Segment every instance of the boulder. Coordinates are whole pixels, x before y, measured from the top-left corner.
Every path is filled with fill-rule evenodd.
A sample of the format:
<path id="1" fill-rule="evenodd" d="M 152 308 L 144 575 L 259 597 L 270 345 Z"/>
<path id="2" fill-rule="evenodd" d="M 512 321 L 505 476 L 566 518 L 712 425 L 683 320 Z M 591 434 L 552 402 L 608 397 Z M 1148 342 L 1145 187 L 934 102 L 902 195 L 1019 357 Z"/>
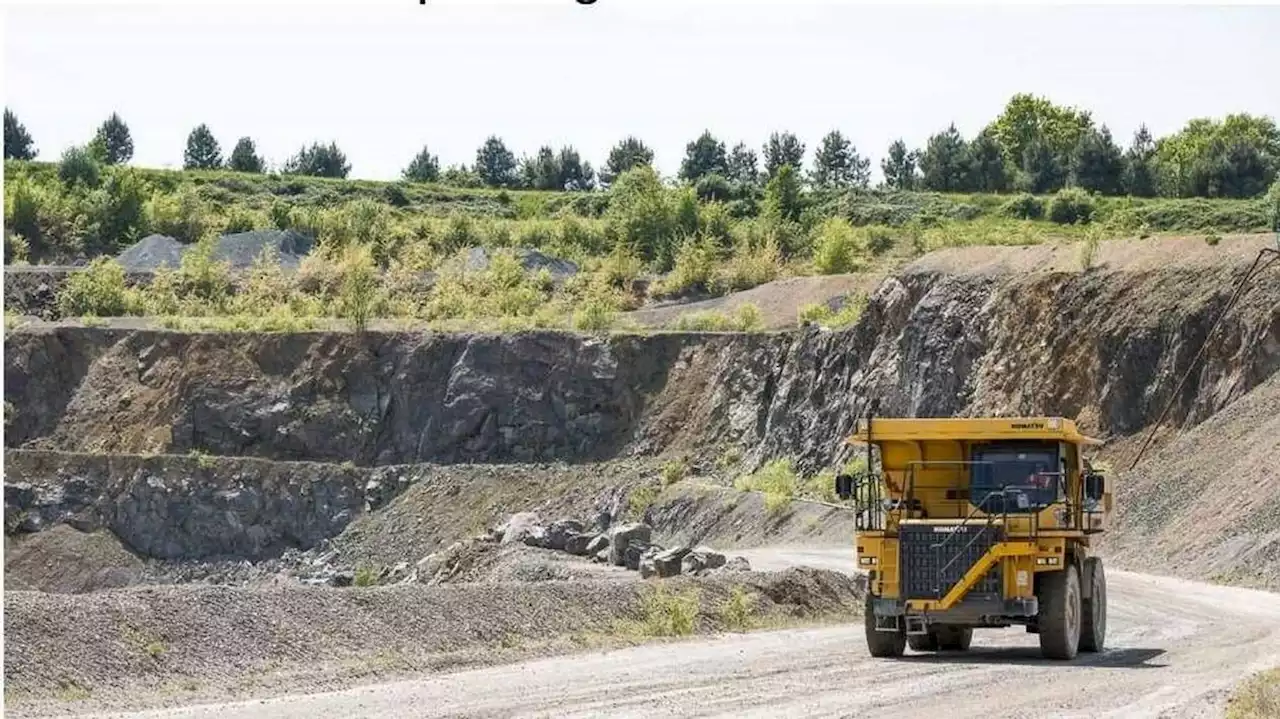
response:
<path id="1" fill-rule="evenodd" d="M 533 547 L 544 548 L 548 548 L 548 537 L 546 528 L 539 526 L 535 526 L 524 533 L 521 540 L 523 544 Z"/>
<path id="2" fill-rule="evenodd" d="M 523 512 L 512 515 L 500 528 L 502 536 L 501 544 L 510 544 L 518 542 L 524 542 L 526 537 L 538 530 L 543 530 L 540 517 L 534 512 Z"/>
<path id="3" fill-rule="evenodd" d="M 610 548 L 606 547 L 593 554 L 593 561 L 600 563 L 611 563 L 611 553 Z"/>
<path id="4" fill-rule="evenodd" d="M 750 571 L 751 569 L 748 561 L 745 557 L 737 556 L 727 562 L 722 569 L 725 571 Z"/>
<path id="5" fill-rule="evenodd" d="M 546 530 L 543 546 L 548 549 L 559 551 L 565 551 L 569 537 L 579 535 L 585 528 L 582 522 L 571 519 L 561 519 L 548 526 Z"/>
<path id="6" fill-rule="evenodd" d="M 684 574 L 694 574 L 706 570 L 718 569 L 725 566 L 727 559 L 725 555 L 704 546 L 700 546 L 687 553 L 682 560 L 681 568 Z"/>
<path id="7" fill-rule="evenodd" d="M 633 571 L 639 571 L 641 559 L 647 555 L 651 556 L 662 549 L 641 541 L 634 541 L 628 544 L 624 552 L 624 557 L 623 566 Z"/>
<path id="8" fill-rule="evenodd" d="M 573 533 L 568 536 L 564 545 L 564 551 L 577 556 L 585 556 L 591 554 L 590 547 L 599 535 L 589 534 Z"/>
<path id="9" fill-rule="evenodd" d="M 656 556 L 656 552 L 646 552 L 641 556 L 638 567 L 639 573 L 642 579 L 647 579 L 654 576 L 660 576 L 655 562 Z"/>
<path id="10" fill-rule="evenodd" d="M 341 570 L 334 573 L 329 579 L 330 586 L 337 587 L 349 587 L 353 585 L 355 576 L 354 570 Z"/>
<path id="11" fill-rule="evenodd" d="M 657 575 L 664 578 L 680 574 L 682 560 L 692 551 L 687 547 L 675 547 L 656 553 L 653 557 L 653 562 Z"/>
<path id="12" fill-rule="evenodd" d="M 611 563 L 617 566 L 623 566 L 625 562 L 625 553 L 632 542 L 639 542 L 646 546 L 651 542 L 652 529 L 648 525 L 640 523 L 629 523 L 613 527 L 609 532 L 609 537 L 611 553 L 610 558 Z M 633 565 L 631 569 L 637 569 Z"/>
<path id="13" fill-rule="evenodd" d="M 595 555 L 603 551 L 607 553 L 610 545 L 609 537 L 605 534 L 599 534 L 593 536 L 586 547 L 585 552 L 591 555 Z"/>

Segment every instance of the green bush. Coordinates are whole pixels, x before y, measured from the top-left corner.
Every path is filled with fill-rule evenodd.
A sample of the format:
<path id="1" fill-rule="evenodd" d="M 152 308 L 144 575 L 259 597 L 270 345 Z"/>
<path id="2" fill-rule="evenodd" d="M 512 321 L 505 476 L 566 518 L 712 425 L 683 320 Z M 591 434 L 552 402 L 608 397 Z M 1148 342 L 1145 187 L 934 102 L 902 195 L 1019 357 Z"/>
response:
<path id="1" fill-rule="evenodd" d="M 654 292 L 655 296 L 677 296 L 686 294 L 707 292 L 711 287 L 717 259 L 717 249 L 714 243 L 705 238 L 689 237 L 680 246 L 676 253 L 673 271 L 659 283 Z"/>
<path id="2" fill-rule="evenodd" d="M 659 584 L 644 598 L 641 610 L 645 633 L 650 636 L 684 636 L 692 634 L 696 628 L 700 609 L 700 600 L 696 589 L 691 589 L 681 594 L 669 594 L 664 585 Z"/>
<path id="3" fill-rule="evenodd" d="M 346 248 L 341 266 L 342 281 L 340 298 L 340 312 L 342 317 L 350 319 L 357 331 L 364 331 L 370 318 L 374 316 L 378 300 L 379 280 L 372 255 L 368 247 L 358 245 Z"/>
<path id="4" fill-rule="evenodd" d="M 1086 224 L 1091 221 L 1096 210 L 1094 199 L 1085 191 L 1079 188 L 1066 188 L 1057 192 L 1049 203 L 1048 210 L 1048 219 L 1054 223 L 1067 225 L 1074 224 Z"/>
<path id="5" fill-rule="evenodd" d="M 758 307 L 751 303 L 743 303 L 732 315 L 715 311 L 687 313 L 681 315 L 676 319 L 675 326 L 676 331 L 697 332 L 749 332 L 758 331 L 763 328 L 763 316 Z"/>
<path id="6" fill-rule="evenodd" d="M 778 277 L 781 267 L 781 258 L 776 244 L 771 238 L 760 247 L 739 246 L 718 268 L 712 280 L 712 294 L 720 295 L 749 289 L 772 281 Z"/>
<path id="7" fill-rule="evenodd" d="M 153 193 L 146 205 L 146 214 L 150 231 L 172 237 L 184 243 L 194 243 L 201 239 L 210 228 L 209 210 L 206 204 L 192 186 L 184 186 L 175 194 Z"/>
<path id="8" fill-rule="evenodd" d="M 765 506 L 769 512 L 774 513 L 786 509 L 797 494 L 800 486 L 799 480 L 794 470 L 790 459 L 778 459 L 770 462 L 751 474 L 738 477 L 733 485 L 740 491 L 751 491 L 763 493 L 765 497 Z"/>
<path id="9" fill-rule="evenodd" d="M 101 174 L 101 166 L 87 148 L 78 146 L 67 149 L 62 155 L 58 169 L 58 175 L 61 181 L 69 187 L 78 184 L 91 188 L 98 186 Z"/>
<path id="10" fill-rule="evenodd" d="M 834 311 L 827 304 L 805 304 L 798 313 L 798 319 L 801 324 L 808 322 L 824 327 L 837 328 L 849 327 L 857 322 L 866 306 L 867 300 L 863 294 L 855 297 L 846 298 L 843 305 L 838 311 Z"/>
<path id="11" fill-rule="evenodd" d="M 884 227 L 870 227 L 865 230 L 866 236 L 865 246 L 872 255 L 881 255 L 893 248 L 895 243 L 895 239 L 892 233 Z"/>
<path id="12" fill-rule="evenodd" d="M 1038 220 L 1044 217 L 1045 209 L 1043 201 L 1029 193 L 1022 193 L 1007 201 L 1000 209 L 1000 214 L 1011 218 L 1027 220 Z"/>
<path id="13" fill-rule="evenodd" d="M 843 274 L 856 271 L 863 266 L 861 258 L 864 248 L 855 230 L 849 222 L 841 218 L 828 218 L 817 227 L 814 245 L 813 264 L 820 274 Z"/>
<path id="14" fill-rule="evenodd" d="M 573 328 L 586 332 L 602 331 L 610 329 L 614 326 L 617 317 L 616 313 L 607 303 L 597 300 L 590 300 L 574 312 L 572 319 Z"/>
<path id="15" fill-rule="evenodd" d="M 130 290 L 126 285 L 124 268 L 114 259 L 99 257 L 91 262 L 84 270 L 70 274 L 57 299 L 59 312 L 64 316 L 116 317 L 128 315 L 133 303 Z"/>

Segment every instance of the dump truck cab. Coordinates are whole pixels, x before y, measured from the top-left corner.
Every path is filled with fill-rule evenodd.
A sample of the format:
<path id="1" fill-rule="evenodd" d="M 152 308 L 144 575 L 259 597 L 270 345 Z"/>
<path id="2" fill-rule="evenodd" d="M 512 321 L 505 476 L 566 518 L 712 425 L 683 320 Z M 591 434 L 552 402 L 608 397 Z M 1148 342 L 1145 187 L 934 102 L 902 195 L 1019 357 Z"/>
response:
<path id="1" fill-rule="evenodd" d="M 1003 418 L 882 418 L 867 414 L 847 441 L 862 446 L 868 454 L 867 471 L 836 477 L 836 491 L 843 499 L 853 499 L 856 516 L 856 562 L 869 575 L 865 618 L 869 650 L 876 657 L 900 656 L 908 645 L 916 651 L 968 650 L 973 629 L 1023 625 L 1038 635 L 1044 656 L 1070 660 L 1080 651 L 1101 651 L 1105 635 L 1106 607 L 1105 577 L 1100 559 L 1094 556 L 1090 540 L 1105 529 L 1113 498 L 1106 478 L 1085 460 L 1085 449 L 1102 442 L 1082 435 L 1073 421 L 1059 417 Z"/>

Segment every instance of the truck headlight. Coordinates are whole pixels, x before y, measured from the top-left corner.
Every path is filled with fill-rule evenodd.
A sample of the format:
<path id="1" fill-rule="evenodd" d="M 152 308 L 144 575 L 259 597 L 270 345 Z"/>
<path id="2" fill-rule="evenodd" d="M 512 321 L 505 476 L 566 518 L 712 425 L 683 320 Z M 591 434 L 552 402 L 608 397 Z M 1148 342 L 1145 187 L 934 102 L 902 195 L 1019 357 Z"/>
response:
<path id="1" fill-rule="evenodd" d="M 865 556 L 859 558 L 859 563 L 863 565 L 875 565 L 877 562 L 877 558 L 873 556 Z"/>

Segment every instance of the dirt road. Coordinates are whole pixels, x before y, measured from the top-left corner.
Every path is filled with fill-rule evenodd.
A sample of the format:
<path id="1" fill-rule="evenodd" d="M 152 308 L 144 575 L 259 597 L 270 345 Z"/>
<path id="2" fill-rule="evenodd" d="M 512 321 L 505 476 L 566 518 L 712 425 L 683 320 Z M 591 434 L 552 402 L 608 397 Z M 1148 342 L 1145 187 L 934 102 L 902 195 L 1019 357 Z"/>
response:
<path id="1" fill-rule="evenodd" d="M 394 716 L 509 717 L 809 717 L 889 715 L 903 717 L 1217 717 L 1229 688 L 1252 671 L 1280 664 L 1280 595 L 1109 570 L 1110 610 L 1107 651 L 1065 663 L 1040 660 L 1035 636 L 1016 629 L 975 632 L 973 650 L 964 656 L 911 654 L 901 660 L 873 660 L 867 655 L 861 625 L 739 635 L 540 660 L 330 693 L 158 711 L 134 716 L 233 719 L 242 717 L 351 719 Z M 797 564 L 851 569 L 848 550 L 774 550 L 743 551 L 760 569 Z"/>

